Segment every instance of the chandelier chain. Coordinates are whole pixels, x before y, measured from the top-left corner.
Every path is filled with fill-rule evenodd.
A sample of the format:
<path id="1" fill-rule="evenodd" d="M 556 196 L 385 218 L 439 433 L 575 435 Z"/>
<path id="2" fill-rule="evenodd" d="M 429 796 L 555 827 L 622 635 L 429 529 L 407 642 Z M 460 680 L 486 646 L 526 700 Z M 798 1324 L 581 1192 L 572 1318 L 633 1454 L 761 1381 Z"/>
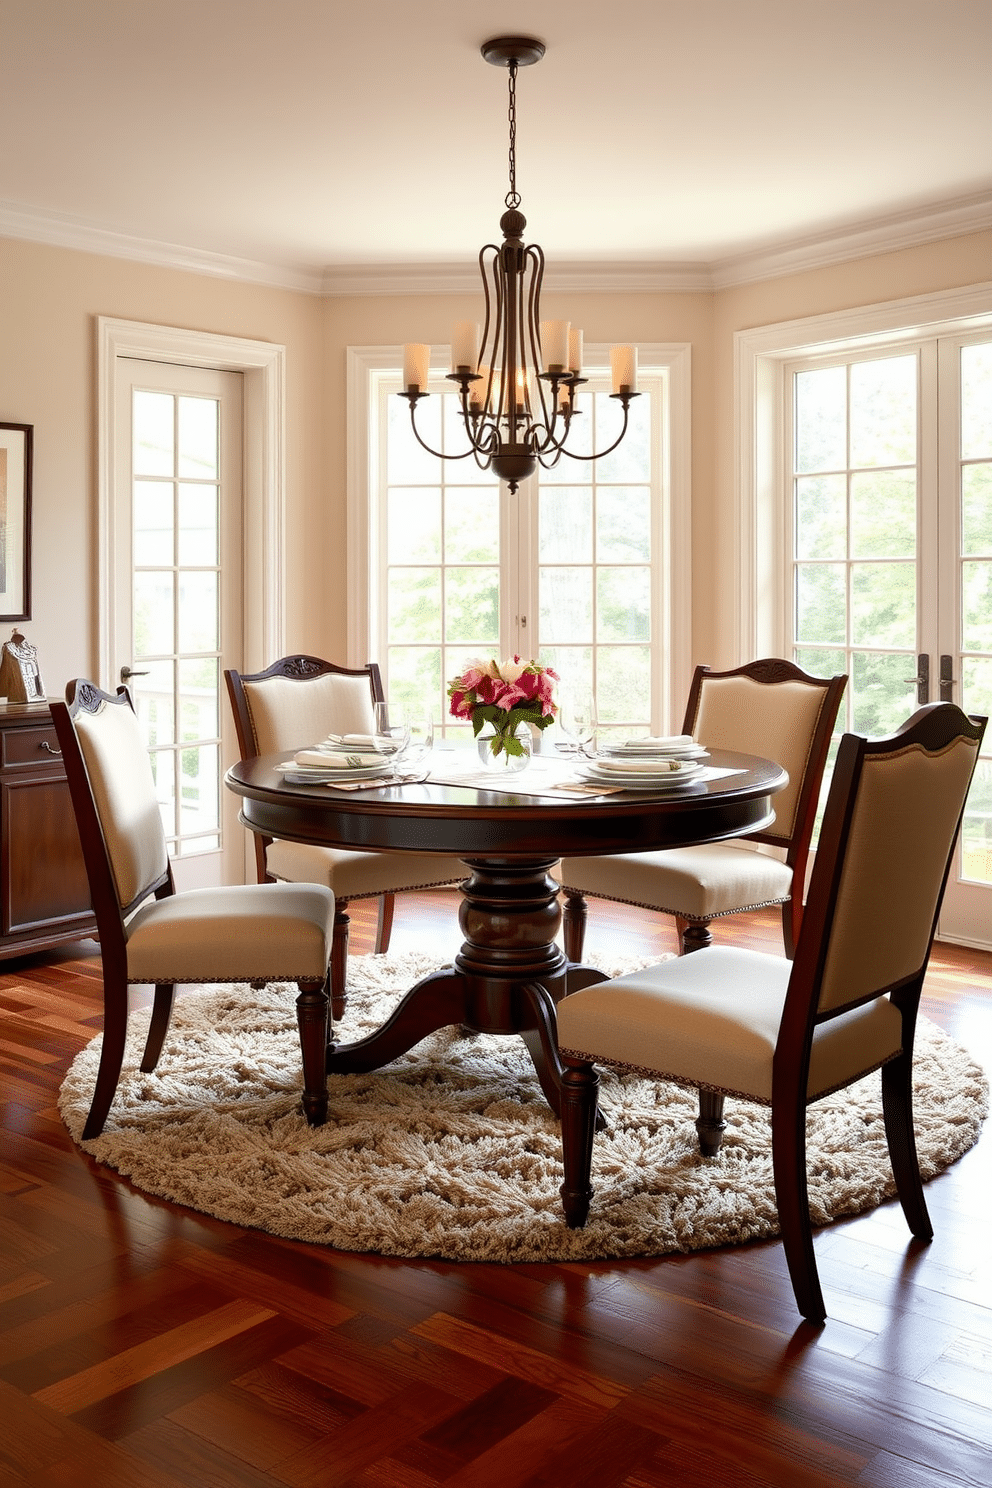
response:
<path id="1" fill-rule="evenodd" d="M 520 208 L 521 198 L 516 188 L 516 88 L 517 62 L 512 59 L 508 65 L 508 82 L 509 104 L 508 108 L 509 142 L 508 162 L 509 168 L 509 190 L 505 198 L 506 208 Z"/>

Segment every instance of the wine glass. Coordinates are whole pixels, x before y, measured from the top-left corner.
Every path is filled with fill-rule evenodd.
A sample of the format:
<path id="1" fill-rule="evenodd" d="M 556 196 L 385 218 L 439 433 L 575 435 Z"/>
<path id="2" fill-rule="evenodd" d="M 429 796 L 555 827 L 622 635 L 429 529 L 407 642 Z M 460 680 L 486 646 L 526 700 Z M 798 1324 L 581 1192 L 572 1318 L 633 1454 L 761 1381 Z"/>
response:
<path id="1" fill-rule="evenodd" d="M 409 742 L 403 754 L 402 760 L 404 767 L 419 769 L 423 767 L 433 748 L 434 730 L 433 718 L 430 711 L 414 708 L 407 714 L 407 725 L 409 732 Z"/>
<path id="2" fill-rule="evenodd" d="M 410 743 L 410 724 L 402 705 L 391 701 L 379 701 L 374 704 L 374 740 L 376 750 L 391 763 L 396 764 L 404 757 Z"/>
<path id="3" fill-rule="evenodd" d="M 566 738 L 566 751 L 589 756 L 593 749 L 598 727 L 598 722 L 595 701 L 591 693 L 587 692 L 567 693 L 560 703 L 558 722 Z"/>

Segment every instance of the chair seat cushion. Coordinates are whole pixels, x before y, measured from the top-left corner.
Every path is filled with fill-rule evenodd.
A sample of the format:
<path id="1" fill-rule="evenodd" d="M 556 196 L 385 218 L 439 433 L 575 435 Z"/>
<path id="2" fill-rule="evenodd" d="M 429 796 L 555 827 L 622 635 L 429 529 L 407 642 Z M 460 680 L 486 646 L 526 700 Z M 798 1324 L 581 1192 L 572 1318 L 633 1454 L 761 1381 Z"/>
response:
<path id="1" fill-rule="evenodd" d="M 732 947 L 713 946 L 588 988 L 565 998 L 557 1007 L 559 1043 L 563 1053 L 658 1074 L 685 1083 L 771 1103 L 773 1057 L 793 963 L 783 958 Z M 830 1091 L 873 1069 L 901 1050 L 902 1015 L 885 996 L 818 1026 L 814 1036 L 808 1085 L 810 1099 Z"/>
<path id="2" fill-rule="evenodd" d="M 344 899 L 441 885 L 455 881 L 463 875 L 462 864 L 446 855 L 352 851 L 274 839 L 266 850 L 266 866 L 271 876 L 289 883 L 317 883 L 325 885 L 338 897 Z"/>
<path id="3" fill-rule="evenodd" d="M 326 975 L 333 932 L 334 897 L 325 886 L 315 885 L 264 884 L 200 889 L 146 902 L 126 925 L 129 982 L 292 980 L 322 978 Z"/>
<path id="4" fill-rule="evenodd" d="M 787 900 L 791 895 L 792 870 L 780 860 L 751 848 L 712 844 L 644 853 L 563 859 L 560 876 L 564 887 L 599 897 L 615 899 L 701 920 Z"/>

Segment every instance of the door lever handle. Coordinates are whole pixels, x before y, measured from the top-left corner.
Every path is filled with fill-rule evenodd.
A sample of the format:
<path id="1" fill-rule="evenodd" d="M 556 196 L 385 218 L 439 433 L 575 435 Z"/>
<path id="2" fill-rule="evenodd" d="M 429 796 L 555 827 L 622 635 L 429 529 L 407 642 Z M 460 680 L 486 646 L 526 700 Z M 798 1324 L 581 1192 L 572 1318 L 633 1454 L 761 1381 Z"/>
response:
<path id="1" fill-rule="evenodd" d="M 149 675 L 147 671 L 138 671 L 132 670 L 129 666 L 125 665 L 121 667 L 119 676 L 122 684 L 127 684 L 130 678 Z"/>
<path id="2" fill-rule="evenodd" d="M 917 658 L 918 664 L 917 674 L 913 677 L 902 679 L 908 684 L 916 685 L 917 690 L 917 705 L 925 705 L 929 700 L 930 668 L 930 659 L 928 653 L 920 653 Z"/>
<path id="3" fill-rule="evenodd" d="M 939 688 L 939 696 L 941 701 L 953 701 L 953 690 L 956 680 L 953 676 L 953 657 L 949 654 L 941 654 L 940 659 Z"/>

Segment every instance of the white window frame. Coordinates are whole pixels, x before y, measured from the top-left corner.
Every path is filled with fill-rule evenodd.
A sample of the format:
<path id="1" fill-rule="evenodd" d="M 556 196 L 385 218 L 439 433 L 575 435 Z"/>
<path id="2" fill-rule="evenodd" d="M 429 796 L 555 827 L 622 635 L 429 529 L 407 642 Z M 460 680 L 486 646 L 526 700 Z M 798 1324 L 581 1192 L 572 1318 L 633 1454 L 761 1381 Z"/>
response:
<path id="1" fill-rule="evenodd" d="M 734 407 L 735 513 L 735 651 L 738 663 L 764 655 L 784 655 L 789 633 L 791 556 L 789 543 L 790 469 L 785 443 L 788 425 L 788 363 L 800 357 L 859 355 L 926 339 L 980 332 L 992 326 L 992 281 L 939 293 L 885 302 L 734 333 L 735 398 Z"/>
<path id="2" fill-rule="evenodd" d="M 662 407 L 662 445 L 666 458 L 659 484 L 661 495 L 659 568 L 663 595 L 658 643 L 661 676 L 656 678 L 665 726 L 681 720 L 691 669 L 691 346 L 687 343 L 639 343 L 640 367 L 664 373 L 668 383 L 667 407 Z M 382 379 L 398 376 L 402 363 L 401 345 L 348 347 L 347 354 L 347 473 L 348 665 L 363 666 L 370 659 L 371 611 L 375 600 L 368 580 L 379 540 L 373 494 L 377 490 L 381 452 L 374 437 L 375 423 L 372 417 Z M 608 347 L 587 343 L 584 360 L 589 367 L 609 366 Z M 448 349 L 440 345 L 433 350 L 432 370 L 446 371 Z"/>
<path id="3" fill-rule="evenodd" d="M 244 606 L 243 666 L 251 671 L 260 669 L 285 650 L 285 347 L 279 344 L 98 316 L 98 601 L 99 613 L 98 682 L 103 689 L 115 691 L 113 642 L 117 600 L 114 508 L 117 500 L 115 464 L 118 359 L 130 358 L 243 373 L 243 586 Z"/>

